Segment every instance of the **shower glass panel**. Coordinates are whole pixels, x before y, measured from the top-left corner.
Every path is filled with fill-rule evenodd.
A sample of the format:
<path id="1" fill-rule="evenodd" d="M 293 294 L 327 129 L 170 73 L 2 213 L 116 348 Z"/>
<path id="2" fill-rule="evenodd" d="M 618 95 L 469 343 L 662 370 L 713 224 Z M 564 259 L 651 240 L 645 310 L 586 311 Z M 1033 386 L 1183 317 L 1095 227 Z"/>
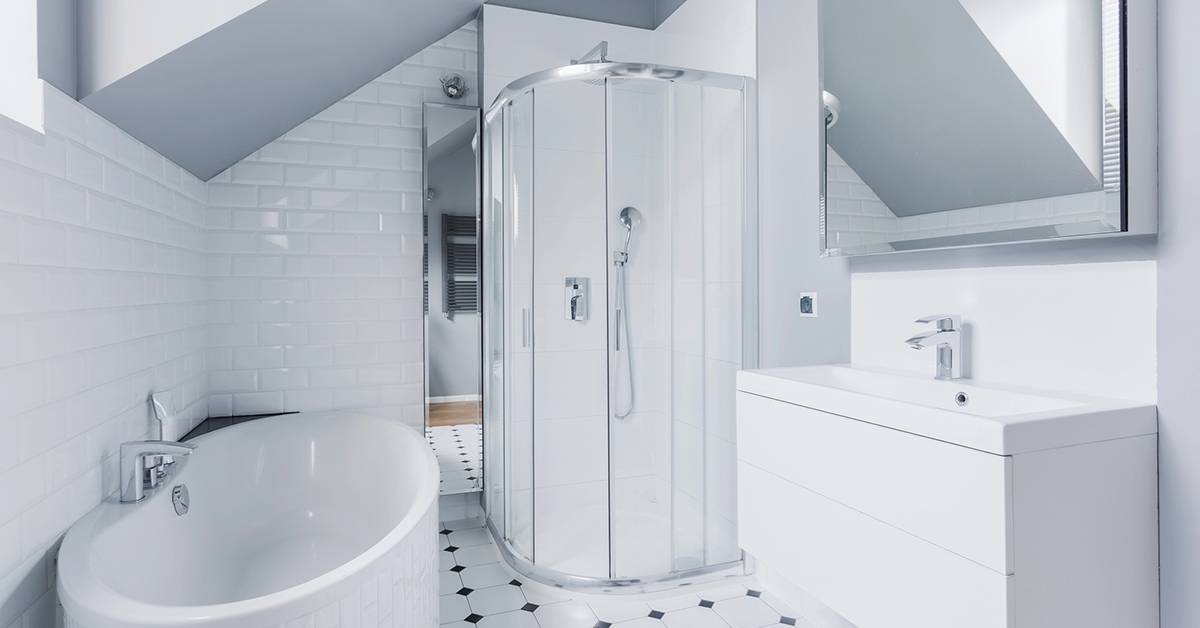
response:
<path id="1" fill-rule="evenodd" d="M 736 544 L 735 372 L 755 365 L 754 342 L 745 340 L 745 310 L 753 314 L 753 269 L 742 261 L 756 255 L 752 202 L 743 180 L 753 172 L 747 142 L 752 81 L 741 77 L 635 65 L 645 75 L 621 74 L 622 64 L 601 63 L 565 69 L 571 79 L 534 80 L 505 92 L 487 115 L 485 253 L 494 271 L 485 273 L 485 351 L 489 357 L 485 414 L 487 478 L 503 478 L 489 485 L 485 505 L 489 524 L 502 540 L 507 560 L 522 573 L 556 585 L 644 590 L 713 573 L 741 570 L 742 555 Z M 585 316 L 572 313 L 580 298 L 587 304 Z"/>
<path id="2" fill-rule="evenodd" d="M 533 288 L 535 227 L 533 218 L 534 114 L 535 100 L 531 97 L 515 103 L 505 111 L 504 166 L 506 171 L 504 185 L 505 254 L 503 279 L 506 304 L 504 309 L 506 339 L 504 365 L 506 370 L 505 403 L 505 443 L 506 506 L 505 519 L 506 537 L 516 553 L 529 560 L 534 560 L 534 395 L 536 391 L 534 372 Z"/>

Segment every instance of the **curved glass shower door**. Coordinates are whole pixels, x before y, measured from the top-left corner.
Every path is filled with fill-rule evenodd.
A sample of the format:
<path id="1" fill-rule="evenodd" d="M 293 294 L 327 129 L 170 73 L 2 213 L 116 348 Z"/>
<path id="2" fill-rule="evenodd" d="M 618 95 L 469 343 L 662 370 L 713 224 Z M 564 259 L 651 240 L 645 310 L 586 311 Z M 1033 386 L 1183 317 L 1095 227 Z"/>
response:
<path id="1" fill-rule="evenodd" d="M 753 320 L 754 238 L 753 205 L 748 198 L 748 78 L 664 70 L 674 80 L 608 75 L 618 64 L 595 64 L 573 80 L 536 81 L 505 96 L 488 112 L 486 133 L 485 282 L 485 479 L 485 510 L 514 567 L 536 578 L 575 586 L 643 584 L 742 561 L 736 541 L 736 474 L 733 400 L 736 370 L 755 366 L 754 341 L 746 338 L 744 320 Z"/>

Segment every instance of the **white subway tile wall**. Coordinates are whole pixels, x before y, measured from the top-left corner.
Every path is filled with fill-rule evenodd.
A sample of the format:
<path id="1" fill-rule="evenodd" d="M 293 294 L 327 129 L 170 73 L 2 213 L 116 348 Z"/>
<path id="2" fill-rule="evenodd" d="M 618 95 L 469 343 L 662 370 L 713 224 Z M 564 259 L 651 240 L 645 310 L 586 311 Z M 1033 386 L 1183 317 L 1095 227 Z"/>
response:
<path id="1" fill-rule="evenodd" d="M 469 85 L 475 85 L 477 31 L 472 22 L 323 111 L 210 181 L 207 213 L 209 290 L 211 322 L 208 353 L 210 374 L 209 412 L 214 416 L 292 410 L 356 409 L 400 419 L 417 427 L 423 423 L 422 269 L 422 104 L 429 101 L 478 106 L 475 90 L 454 102 L 442 93 L 440 79 L 453 72 L 463 75 Z"/>
<path id="2" fill-rule="evenodd" d="M 56 612 L 53 559 L 59 540 L 69 525 L 117 489 L 118 446 L 123 441 L 159 436 L 148 402 L 150 392 L 170 390 L 181 415 L 180 431 L 185 432 L 206 415 L 208 386 L 205 361 L 206 289 L 205 226 L 206 185 L 54 88 L 47 86 L 45 138 L 0 129 L 0 621 L 0 626 L 54 626 Z"/>

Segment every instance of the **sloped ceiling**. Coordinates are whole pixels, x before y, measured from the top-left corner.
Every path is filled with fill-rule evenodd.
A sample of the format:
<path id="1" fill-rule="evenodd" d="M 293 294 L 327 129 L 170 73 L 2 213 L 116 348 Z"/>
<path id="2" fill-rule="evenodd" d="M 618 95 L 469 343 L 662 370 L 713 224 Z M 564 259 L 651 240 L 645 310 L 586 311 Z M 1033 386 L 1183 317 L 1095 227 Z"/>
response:
<path id="1" fill-rule="evenodd" d="M 201 179 L 207 180 L 475 17 L 480 0 L 357 0 L 348 3 L 322 0 L 269 0 L 84 98 L 83 103 Z"/>
<path id="2" fill-rule="evenodd" d="M 129 62 L 128 74 L 98 78 L 82 71 L 81 102 L 201 179 L 209 179 L 474 18 L 485 0 L 356 0 L 348 2 L 321 0 L 239 0 L 229 12 L 230 19 L 180 45 L 149 62 Z M 600 21 L 654 28 L 681 4 L 681 0 L 496 0 L 497 4 Z M 87 41 L 88 54 L 114 54 L 108 47 L 129 47 L 129 41 Z M 81 58 L 81 69 L 96 66 Z M 92 32 L 82 24 L 80 32 Z"/>
<path id="3" fill-rule="evenodd" d="M 898 217 L 1095 191 L 1103 186 L 957 0 L 907 0 L 898 3 L 873 0 L 834 0 L 822 4 L 824 89 L 840 99 L 839 120 L 828 132 L 828 143 Z M 1101 96 L 1096 94 L 1096 107 L 1101 107 Z"/>

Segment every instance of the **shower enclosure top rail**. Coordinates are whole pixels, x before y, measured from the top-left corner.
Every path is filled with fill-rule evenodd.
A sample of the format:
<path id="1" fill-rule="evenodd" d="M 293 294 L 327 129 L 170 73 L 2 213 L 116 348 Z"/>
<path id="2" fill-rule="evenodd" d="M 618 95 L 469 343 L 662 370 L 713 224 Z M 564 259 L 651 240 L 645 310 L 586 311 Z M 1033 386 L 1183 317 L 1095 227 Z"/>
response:
<path id="1" fill-rule="evenodd" d="M 599 62 L 595 63 L 583 63 L 555 68 L 535 73 L 514 81 L 501 90 L 484 117 L 489 123 L 497 110 L 514 98 L 540 85 L 569 81 L 610 78 L 641 78 L 703 84 L 708 86 L 740 90 L 745 88 L 748 78 L 744 76 L 641 63 Z"/>

